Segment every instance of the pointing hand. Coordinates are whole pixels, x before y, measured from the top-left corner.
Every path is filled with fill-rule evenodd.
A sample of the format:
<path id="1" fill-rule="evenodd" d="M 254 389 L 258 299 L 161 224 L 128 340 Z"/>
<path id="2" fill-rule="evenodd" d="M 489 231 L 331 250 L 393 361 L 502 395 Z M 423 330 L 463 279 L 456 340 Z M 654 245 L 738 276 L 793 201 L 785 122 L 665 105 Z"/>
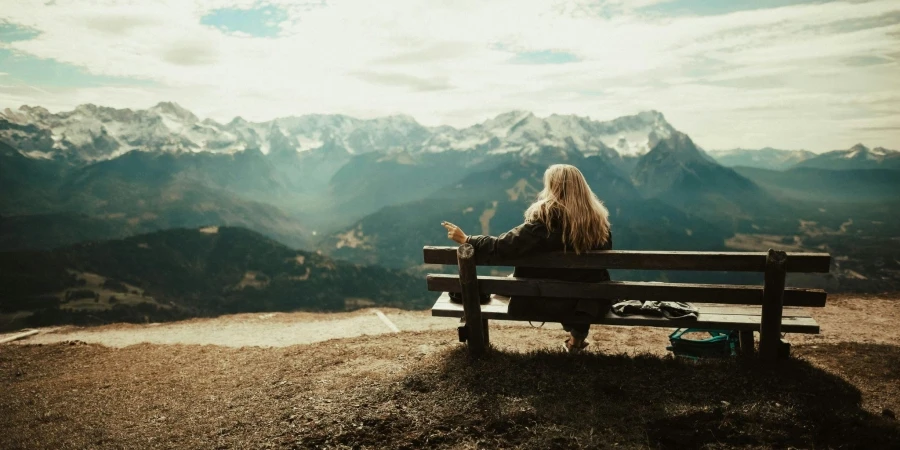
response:
<path id="1" fill-rule="evenodd" d="M 447 237 L 452 240 L 459 244 L 462 244 L 466 242 L 467 236 L 460 227 L 448 222 L 444 221 L 440 224 L 447 229 Z"/>

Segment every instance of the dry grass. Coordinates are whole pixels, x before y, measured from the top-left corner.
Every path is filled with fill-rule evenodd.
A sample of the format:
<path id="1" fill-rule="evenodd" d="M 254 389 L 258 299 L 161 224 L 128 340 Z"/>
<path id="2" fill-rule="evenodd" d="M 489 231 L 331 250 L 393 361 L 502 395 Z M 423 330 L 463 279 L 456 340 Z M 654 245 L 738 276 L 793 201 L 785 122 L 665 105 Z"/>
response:
<path id="1" fill-rule="evenodd" d="M 900 412 L 900 346 L 853 343 L 796 345 L 797 358 L 772 371 L 735 360 L 698 364 L 650 355 L 618 355 L 596 352 L 575 356 L 556 351 L 495 351 L 481 361 L 470 361 L 462 347 L 452 342 L 452 331 L 431 331 L 356 338 L 283 348 L 233 348 L 180 345 L 138 345 L 120 349 L 80 344 L 5 346 L 0 357 L 0 448 L 581 448 L 897 448 L 900 438 L 899 422 L 880 415 L 884 409 Z M 499 342 L 512 342 L 523 330 L 499 327 L 492 336 Z"/>

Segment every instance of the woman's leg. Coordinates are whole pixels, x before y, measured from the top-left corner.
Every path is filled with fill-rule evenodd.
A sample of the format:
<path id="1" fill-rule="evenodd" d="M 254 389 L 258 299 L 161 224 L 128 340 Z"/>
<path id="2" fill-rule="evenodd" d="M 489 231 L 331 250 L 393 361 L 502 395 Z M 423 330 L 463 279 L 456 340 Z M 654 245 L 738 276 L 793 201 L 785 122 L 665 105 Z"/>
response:
<path id="1" fill-rule="evenodd" d="M 584 341 L 587 337 L 589 333 L 590 323 L 563 323 L 562 325 L 564 330 L 570 333 L 572 337 L 579 341 Z"/>
<path id="2" fill-rule="evenodd" d="M 585 341 L 588 335 L 590 324 L 588 323 L 568 323 L 562 324 L 564 329 L 569 332 L 570 336 L 565 342 L 564 347 L 569 353 L 579 352 L 588 346 L 588 343 Z"/>

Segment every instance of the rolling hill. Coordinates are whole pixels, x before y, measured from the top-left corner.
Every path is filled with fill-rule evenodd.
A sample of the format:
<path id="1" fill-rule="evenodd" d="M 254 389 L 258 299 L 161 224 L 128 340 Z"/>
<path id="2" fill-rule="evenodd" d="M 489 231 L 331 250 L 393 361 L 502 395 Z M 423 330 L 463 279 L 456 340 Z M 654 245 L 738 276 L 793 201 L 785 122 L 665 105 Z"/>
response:
<path id="1" fill-rule="evenodd" d="M 472 174 L 457 182 L 445 185 L 423 200 L 383 208 L 323 240 L 319 248 L 339 258 L 397 268 L 415 267 L 421 264 L 421 249 L 423 245 L 449 245 L 440 221 L 447 220 L 460 226 L 469 234 L 499 234 L 522 223 L 524 211 L 542 186 L 542 177 L 548 162 L 531 162 L 525 158 L 506 162 L 486 171 Z M 622 177 L 610 163 L 599 157 L 588 157 L 575 162 L 585 175 L 592 188 L 610 209 L 616 248 L 625 249 L 719 249 L 730 233 L 701 219 L 694 217 L 655 199 L 644 199 L 626 178 Z"/>
<path id="2" fill-rule="evenodd" d="M 415 308 L 425 307 L 429 299 L 421 279 L 384 268 L 358 265 L 332 259 L 316 253 L 295 250 L 249 230 L 231 227 L 206 227 L 199 229 L 173 229 L 116 240 L 90 242 L 49 251 L 29 252 L 4 252 L 0 262 L 0 312 L 29 311 L 32 324 L 72 322 L 155 320 L 240 312 L 305 310 L 310 311 L 341 311 L 376 305 Z"/>
<path id="3" fill-rule="evenodd" d="M 878 169 L 833 170 L 802 167 L 781 171 L 747 167 L 734 167 L 736 172 L 777 195 L 781 195 L 796 199 L 809 200 L 820 202 L 856 202 L 869 203 L 896 200 L 900 194 L 900 173 L 894 170 Z"/>

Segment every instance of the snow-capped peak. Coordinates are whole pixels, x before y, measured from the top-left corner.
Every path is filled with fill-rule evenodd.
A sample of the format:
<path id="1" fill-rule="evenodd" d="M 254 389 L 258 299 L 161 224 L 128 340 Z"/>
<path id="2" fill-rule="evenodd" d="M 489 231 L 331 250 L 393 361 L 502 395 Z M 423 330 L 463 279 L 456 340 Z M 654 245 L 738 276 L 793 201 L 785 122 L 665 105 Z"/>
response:
<path id="1" fill-rule="evenodd" d="M 434 135 L 423 145 L 423 151 L 438 152 L 449 150 L 459 150 L 466 151 L 478 149 L 486 150 L 490 153 L 519 153 L 528 154 L 549 148 L 564 149 L 576 149 L 585 155 L 602 154 L 614 157 L 616 153 L 625 156 L 634 156 L 647 153 L 659 140 L 670 136 L 674 129 L 665 120 L 662 114 L 656 111 L 645 111 L 632 116 L 621 117 L 610 121 L 596 121 L 586 117 L 554 114 L 545 118 L 538 117 L 527 111 L 510 111 L 467 128 L 459 129 L 444 127 L 434 130 Z"/>
<path id="2" fill-rule="evenodd" d="M 857 144 L 847 150 L 834 152 L 841 158 L 846 159 L 865 159 L 879 162 L 883 160 L 887 157 L 897 156 L 898 152 L 881 147 L 878 147 L 871 149 L 861 144 Z"/>
<path id="3" fill-rule="evenodd" d="M 190 111 L 173 102 L 161 102 L 156 105 L 148 109 L 148 111 L 154 112 L 160 115 L 170 116 L 187 123 L 195 123 L 200 120 Z"/>
<path id="4" fill-rule="evenodd" d="M 113 158 L 132 150 L 178 152 L 182 151 L 228 153 L 258 148 L 262 153 L 294 151 L 301 152 L 325 147 L 328 142 L 351 153 L 386 152 L 401 149 L 410 153 L 454 151 L 477 151 L 489 154 L 516 152 L 527 155 L 545 151 L 580 152 L 585 155 L 603 154 L 612 157 L 645 154 L 659 140 L 670 136 L 674 130 L 658 111 L 648 111 L 607 121 L 598 121 L 574 115 L 556 115 L 539 117 L 528 111 L 510 111 L 465 128 L 441 127 L 424 127 L 412 117 L 401 114 L 366 120 L 340 115 L 311 115 L 284 117 L 265 122 L 250 122 L 238 116 L 223 125 L 211 119 L 201 120 L 190 111 L 173 102 L 161 102 L 145 110 L 117 109 L 88 104 L 80 105 L 70 112 L 52 113 L 43 108 L 23 106 L 17 111 L 5 110 L 0 117 L 10 122 L 43 130 L 39 138 L 12 137 L 18 131 L 0 130 L 0 138 L 19 145 L 22 151 L 67 152 L 76 160 L 90 161 Z"/>
<path id="5" fill-rule="evenodd" d="M 861 154 L 865 155 L 869 151 L 868 148 L 861 144 L 856 144 L 847 151 L 843 156 L 844 158 L 849 159 L 857 157 Z"/>

